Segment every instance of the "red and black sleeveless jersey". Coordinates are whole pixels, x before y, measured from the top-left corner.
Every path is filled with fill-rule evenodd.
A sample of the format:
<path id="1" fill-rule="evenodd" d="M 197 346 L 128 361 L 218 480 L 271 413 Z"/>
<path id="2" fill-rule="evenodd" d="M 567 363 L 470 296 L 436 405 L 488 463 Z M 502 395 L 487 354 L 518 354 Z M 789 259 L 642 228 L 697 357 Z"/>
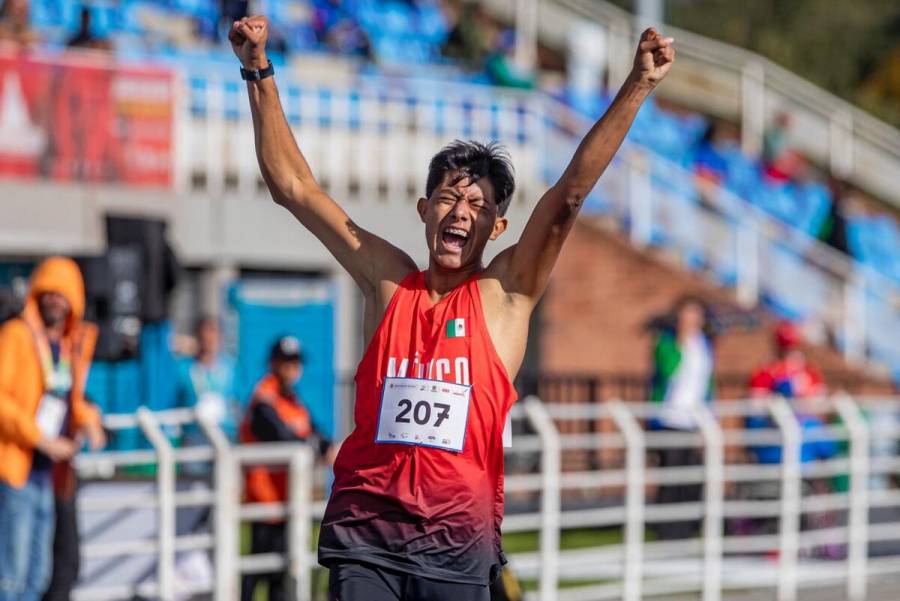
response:
<path id="1" fill-rule="evenodd" d="M 356 372 L 355 429 L 343 444 L 334 465 L 335 481 L 322 523 L 319 546 L 319 562 L 325 565 L 342 561 L 358 561 L 412 573 L 425 577 L 456 582 L 486 584 L 492 567 L 500 563 L 500 523 L 502 519 L 503 431 L 507 415 L 517 396 L 488 333 L 475 276 L 433 304 L 425 287 L 424 271 L 406 277 L 391 300 L 383 318 Z M 459 452 L 415 444 L 376 442 L 385 377 L 416 378 L 471 386 L 463 448 Z"/>

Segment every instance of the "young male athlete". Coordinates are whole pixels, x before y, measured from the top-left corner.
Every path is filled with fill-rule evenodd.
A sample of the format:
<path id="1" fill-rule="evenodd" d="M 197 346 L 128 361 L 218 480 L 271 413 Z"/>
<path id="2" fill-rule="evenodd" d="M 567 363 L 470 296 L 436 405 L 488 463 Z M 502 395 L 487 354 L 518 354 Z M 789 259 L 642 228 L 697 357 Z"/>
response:
<path id="1" fill-rule="evenodd" d="M 330 569 L 330 595 L 342 601 L 486 600 L 490 578 L 503 562 L 499 531 L 503 507 L 503 432 L 506 416 L 516 396 L 512 383 L 524 355 L 530 314 L 546 285 L 556 259 L 583 202 L 621 144 L 641 104 L 668 71 L 674 59 L 673 41 L 650 28 L 642 34 L 631 73 L 608 110 L 586 135 L 560 180 L 541 197 L 520 238 L 485 267 L 481 260 L 487 242 L 501 237 L 507 226 L 506 212 L 515 187 L 508 157 L 498 146 L 454 141 L 431 160 L 424 197 L 417 202 L 429 253 L 428 269 L 421 273 L 409 255 L 357 225 L 319 186 L 294 139 L 283 112 L 265 50 L 269 24 L 264 16 L 254 16 L 235 22 L 229 36 L 248 85 L 258 159 L 263 176 L 275 201 L 286 208 L 327 247 L 361 289 L 365 300 L 364 333 L 368 346 L 356 375 L 355 428 L 341 448 L 334 466 L 335 480 L 321 528 L 318 560 Z"/>

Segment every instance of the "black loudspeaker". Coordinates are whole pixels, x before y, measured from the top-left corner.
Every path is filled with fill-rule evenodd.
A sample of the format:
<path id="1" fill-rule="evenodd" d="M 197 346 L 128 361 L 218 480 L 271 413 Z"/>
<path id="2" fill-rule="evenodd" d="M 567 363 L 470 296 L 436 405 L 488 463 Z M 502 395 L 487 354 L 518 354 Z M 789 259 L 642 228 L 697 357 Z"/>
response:
<path id="1" fill-rule="evenodd" d="M 136 358 L 139 352 L 142 323 L 143 271 L 143 252 L 138 245 L 123 245 L 110 248 L 104 256 L 81 258 L 77 260 L 84 278 L 86 302 L 85 319 L 97 324 L 99 328 L 95 359 L 103 361 L 113 361 Z"/>
<path id="2" fill-rule="evenodd" d="M 4 285 L 0 285 L 0 325 L 20 313 L 22 309 L 22 304 L 16 297 L 13 291 L 10 287 Z"/>
<path id="3" fill-rule="evenodd" d="M 106 221 L 108 246 L 110 250 L 124 246 L 136 246 L 140 248 L 142 257 L 141 318 L 144 323 L 162 321 L 168 317 L 169 297 L 176 284 L 179 268 L 176 257 L 166 240 L 166 222 L 159 220 L 107 216 Z"/>

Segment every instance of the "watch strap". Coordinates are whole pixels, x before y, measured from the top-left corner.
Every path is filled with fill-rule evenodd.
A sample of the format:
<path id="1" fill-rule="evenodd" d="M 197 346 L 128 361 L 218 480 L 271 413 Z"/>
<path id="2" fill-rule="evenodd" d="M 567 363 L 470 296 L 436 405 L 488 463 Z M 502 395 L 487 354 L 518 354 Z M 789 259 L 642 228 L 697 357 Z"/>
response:
<path id="1" fill-rule="evenodd" d="M 274 66 L 270 60 L 268 65 L 266 68 L 257 70 L 254 69 L 248 70 L 241 66 L 240 71 L 242 79 L 246 81 L 258 81 L 274 75 Z"/>

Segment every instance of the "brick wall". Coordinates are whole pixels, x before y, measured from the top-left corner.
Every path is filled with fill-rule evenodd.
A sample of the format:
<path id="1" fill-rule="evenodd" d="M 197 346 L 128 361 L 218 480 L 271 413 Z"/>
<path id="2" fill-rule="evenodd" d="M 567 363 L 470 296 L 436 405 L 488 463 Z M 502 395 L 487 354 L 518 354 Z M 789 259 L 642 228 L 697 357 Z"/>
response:
<path id="1" fill-rule="evenodd" d="M 728 330 L 717 339 L 715 349 L 717 374 L 746 375 L 770 357 L 774 317 L 760 312 L 748 314 L 739 308 L 731 291 L 713 286 L 701 276 L 683 270 L 670 258 L 655 251 L 638 251 L 620 235 L 596 222 L 581 220 L 574 228 L 558 262 L 541 308 L 541 330 L 539 335 L 540 367 L 546 372 L 621 373 L 645 376 L 651 372 L 651 337 L 643 325 L 653 316 L 665 313 L 680 296 L 689 293 L 701 296 L 720 313 L 742 316 L 752 324 Z M 835 381 L 844 381 L 857 392 L 881 392 L 893 390 L 893 386 L 887 378 L 848 366 L 839 354 L 823 346 L 807 346 L 808 355 Z"/>

